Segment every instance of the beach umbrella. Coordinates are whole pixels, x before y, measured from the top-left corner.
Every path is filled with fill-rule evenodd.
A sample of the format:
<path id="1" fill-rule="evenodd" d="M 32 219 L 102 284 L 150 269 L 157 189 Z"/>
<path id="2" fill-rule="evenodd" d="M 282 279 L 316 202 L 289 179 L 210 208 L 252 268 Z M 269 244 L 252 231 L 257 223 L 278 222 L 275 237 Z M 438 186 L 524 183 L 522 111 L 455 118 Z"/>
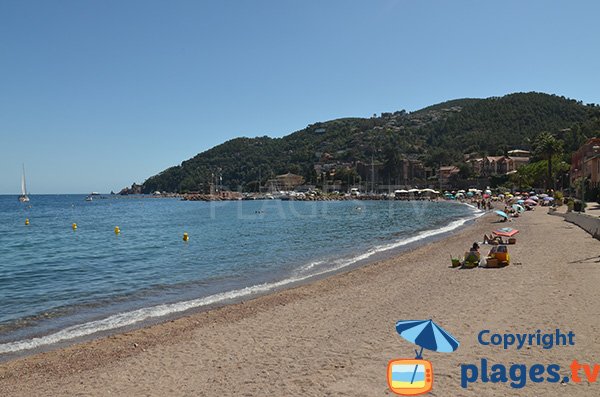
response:
<path id="1" fill-rule="evenodd" d="M 537 197 L 543 198 L 548 197 L 548 194 L 542 193 L 544 194 L 539 194 L 539 196 Z"/>
<path id="2" fill-rule="evenodd" d="M 396 324 L 396 330 L 404 339 L 421 347 L 421 353 L 417 354 L 420 359 L 423 348 L 438 352 L 450 353 L 456 350 L 459 346 L 459 342 L 450 334 L 431 320 L 410 320 L 406 321 L 398 321 Z"/>
<path id="3" fill-rule="evenodd" d="M 424 348 L 437 352 L 450 353 L 456 350 L 459 346 L 459 342 L 450 334 L 431 320 L 409 320 L 407 321 L 397 321 L 396 326 L 397 333 L 406 340 L 421 347 L 420 352 L 416 351 L 416 359 L 422 359 L 422 353 Z M 412 376 L 411 383 L 413 384 L 418 365 L 416 365 Z"/>
<path id="4" fill-rule="evenodd" d="M 468 197 L 472 197 L 474 194 L 474 193 L 470 191 L 466 193 Z"/>
<path id="5" fill-rule="evenodd" d="M 540 200 L 539 199 L 539 197 L 534 195 L 535 196 L 530 196 L 529 199 L 536 201 Z"/>
<path id="6" fill-rule="evenodd" d="M 535 191 L 532 191 L 528 193 L 531 195 L 535 195 L 536 194 Z"/>
<path id="7" fill-rule="evenodd" d="M 554 201 L 554 198 L 552 197 L 544 197 L 543 200 L 546 201 Z"/>
<path id="8" fill-rule="evenodd" d="M 526 199 L 524 203 L 528 205 L 535 205 L 533 206 L 537 205 L 537 202 L 536 201 L 531 199 Z"/>
<path id="9" fill-rule="evenodd" d="M 496 210 L 495 213 L 501 217 L 508 219 L 508 215 L 503 211 L 499 210 Z"/>
<path id="10" fill-rule="evenodd" d="M 514 210 L 520 213 L 524 212 L 525 210 L 521 205 L 517 204 L 513 204 L 512 207 Z"/>
<path id="11" fill-rule="evenodd" d="M 518 201 L 517 199 L 517 204 L 520 204 L 525 203 L 525 200 L 521 199 L 519 199 Z"/>

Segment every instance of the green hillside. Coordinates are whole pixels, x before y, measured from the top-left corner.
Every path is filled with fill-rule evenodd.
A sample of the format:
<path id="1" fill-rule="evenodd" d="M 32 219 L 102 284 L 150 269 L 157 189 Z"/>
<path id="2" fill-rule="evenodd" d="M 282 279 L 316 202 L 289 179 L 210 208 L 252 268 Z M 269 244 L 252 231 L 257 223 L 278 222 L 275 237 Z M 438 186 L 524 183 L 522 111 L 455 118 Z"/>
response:
<path id="1" fill-rule="evenodd" d="M 431 106 L 415 112 L 396 111 L 371 118 L 346 118 L 316 123 L 282 138 L 259 137 L 255 138 L 238 138 L 228 141 L 147 179 L 142 186 L 145 192 L 158 190 L 171 192 L 208 191 L 210 184 L 222 176 L 222 184 L 232 189 L 254 190 L 260 177 L 261 184 L 275 175 L 290 172 L 303 175 L 307 181 L 315 183 L 319 180 L 313 168 L 318 163 L 338 164 L 338 177 L 342 172 L 353 173 L 357 162 L 379 162 L 385 165 L 386 172 L 391 175 L 399 159 L 415 159 L 433 166 L 441 164 L 460 164 L 465 153 L 500 154 L 511 148 L 530 149 L 533 138 L 542 131 L 556 133 L 564 141 L 565 155 L 576 149 L 586 138 L 600 132 L 600 108 L 562 97 L 539 93 L 517 93 L 501 97 L 482 99 L 458 99 Z"/>

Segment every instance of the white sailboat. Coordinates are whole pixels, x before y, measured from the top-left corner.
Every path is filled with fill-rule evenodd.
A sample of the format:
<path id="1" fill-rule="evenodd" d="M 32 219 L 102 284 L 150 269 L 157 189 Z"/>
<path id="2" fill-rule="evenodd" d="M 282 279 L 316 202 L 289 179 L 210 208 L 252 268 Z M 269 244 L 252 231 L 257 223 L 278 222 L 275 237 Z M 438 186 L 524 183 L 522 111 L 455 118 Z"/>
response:
<path id="1" fill-rule="evenodd" d="M 23 171 L 21 185 L 21 194 L 19 197 L 19 201 L 22 202 L 29 202 L 30 200 L 27 194 L 26 185 L 25 174 L 24 163 L 23 166 Z"/>

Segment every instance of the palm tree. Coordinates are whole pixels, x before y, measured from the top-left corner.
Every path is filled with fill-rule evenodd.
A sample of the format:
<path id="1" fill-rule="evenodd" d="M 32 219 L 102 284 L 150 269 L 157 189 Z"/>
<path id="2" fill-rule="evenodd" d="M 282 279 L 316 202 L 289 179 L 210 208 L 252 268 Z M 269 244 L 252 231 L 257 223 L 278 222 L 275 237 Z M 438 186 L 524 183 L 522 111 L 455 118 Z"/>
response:
<path id="1" fill-rule="evenodd" d="M 555 138 L 551 133 L 544 131 L 537 135 L 533 143 L 534 154 L 547 160 L 548 168 L 546 189 L 553 187 L 554 189 L 552 170 L 552 160 L 553 156 L 562 153 L 562 141 Z"/>
<path id="2" fill-rule="evenodd" d="M 530 167 L 524 166 L 519 168 L 516 172 L 510 175 L 509 180 L 516 186 L 517 186 L 520 191 L 528 190 L 532 187 L 534 179 Z"/>

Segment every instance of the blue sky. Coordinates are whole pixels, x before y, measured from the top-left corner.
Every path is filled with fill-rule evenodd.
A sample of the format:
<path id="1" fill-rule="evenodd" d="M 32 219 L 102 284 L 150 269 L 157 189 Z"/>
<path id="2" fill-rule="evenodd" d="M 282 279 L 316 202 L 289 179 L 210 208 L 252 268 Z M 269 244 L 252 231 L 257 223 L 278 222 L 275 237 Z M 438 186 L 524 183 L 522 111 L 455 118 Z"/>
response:
<path id="1" fill-rule="evenodd" d="M 598 50 L 600 1 L 430 1 L 424 0 L 308 1 L 153 1 L 32 1 L 0 0 L 0 194 L 18 194 L 22 162 L 26 165 L 29 189 L 33 193 L 71 193 L 108 192 L 138 182 L 234 136 L 283 136 L 318 121 L 405 109 L 410 111 L 454 98 L 499 96 L 517 91 L 538 91 L 567 96 L 588 103 L 600 103 L 600 54 Z"/>

